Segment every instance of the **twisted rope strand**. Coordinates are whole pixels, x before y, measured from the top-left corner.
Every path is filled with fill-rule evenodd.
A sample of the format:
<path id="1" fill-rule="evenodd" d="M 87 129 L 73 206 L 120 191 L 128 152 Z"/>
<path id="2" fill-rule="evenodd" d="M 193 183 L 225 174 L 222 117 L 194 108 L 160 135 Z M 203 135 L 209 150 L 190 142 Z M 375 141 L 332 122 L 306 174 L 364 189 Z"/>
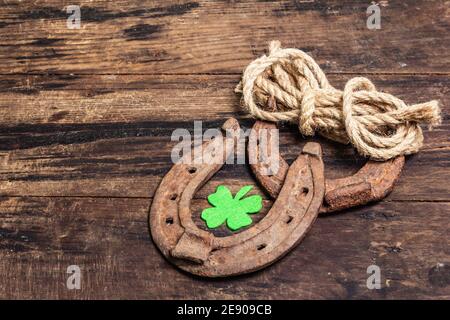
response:
<path id="1" fill-rule="evenodd" d="M 250 114 L 259 119 L 275 122 L 286 121 L 298 123 L 300 132 L 306 136 L 312 136 L 316 131 L 328 138 L 343 143 L 351 143 L 361 155 L 370 157 L 375 160 L 387 160 L 397 156 L 416 153 L 423 144 L 423 134 L 419 124 L 428 124 L 429 128 L 440 123 L 440 109 L 436 100 L 408 106 L 405 102 L 387 93 L 377 91 L 372 82 L 365 77 L 356 77 L 348 81 L 343 91 L 338 90 L 331 86 L 322 70 L 312 57 L 300 50 L 289 48 L 281 49 L 279 41 L 271 41 L 269 48 L 269 56 L 264 55 L 250 63 L 244 71 L 242 80 L 236 88 L 236 92 L 243 92 L 243 105 Z M 269 99 L 274 99 L 275 110 L 265 110 L 263 106 L 267 106 Z"/>

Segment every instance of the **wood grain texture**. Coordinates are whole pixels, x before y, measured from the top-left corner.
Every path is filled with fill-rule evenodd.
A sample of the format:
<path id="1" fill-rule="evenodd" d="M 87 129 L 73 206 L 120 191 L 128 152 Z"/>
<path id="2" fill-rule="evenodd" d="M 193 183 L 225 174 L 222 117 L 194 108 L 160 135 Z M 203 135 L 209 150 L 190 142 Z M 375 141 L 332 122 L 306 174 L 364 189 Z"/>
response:
<path id="1" fill-rule="evenodd" d="M 61 298 L 250 299 L 450 299 L 450 189 L 449 58 L 449 1 L 381 1 L 382 29 L 375 31 L 366 29 L 366 1 L 155 1 L 107 0 L 80 1 L 82 29 L 67 30 L 65 8 L 71 1 L 25 1 L 7 0 L 0 7 L 0 211 L 0 298 Z M 193 131 L 193 120 L 203 120 L 203 129 L 220 127 L 227 117 L 235 116 L 243 127 L 250 128 L 253 123 L 239 107 L 239 98 L 233 91 L 243 68 L 252 60 L 265 52 L 268 41 L 280 39 L 283 45 L 300 48 L 311 54 L 324 70 L 333 86 L 341 89 L 350 78 L 362 74 L 371 79 L 380 90 L 394 94 L 411 104 L 438 98 L 442 108 L 444 123 L 433 131 L 425 131 L 425 144 L 421 152 L 408 158 L 402 175 L 390 196 L 378 203 L 319 218 L 301 245 L 285 258 L 269 268 L 248 276 L 210 281 L 197 278 L 181 272 L 165 261 L 151 241 L 147 221 L 149 207 L 158 184 L 171 166 L 172 132 L 179 127 Z M 225 184 L 235 192 L 243 185 L 256 185 L 252 192 L 264 195 L 264 210 L 253 218 L 259 222 L 272 203 L 258 186 L 247 165 L 227 165 L 196 194 L 193 208 L 197 225 L 204 228 L 198 213 L 207 206 L 206 197 L 218 184 Z M 323 147 L 327 177 L 339 177 L 356 171 L 365 162 L 351 148 L 317 138 Z M 305 142 L 296 128 L 286 125 L 281 128 L 281 153 L 290 162 L 295 159 Z M 78 264 L 82 271 L 82 290 L 66 290 L 67 266 Z M 372 264 L 381 266 L 382 290 L 368 290 L 366 268 Z M 231 234 L 224 227 L 214 232 L 221 237 Z"/>
<path id="2" fill-rule="evenodd" d="M 270 40 L 279 39 L 284 46 L 300 48 L 309 53 L 323 66 L 326 72 L 407 72 L 448 73 L 450 69 L 447 53 L 449 37 L 448 2 L 423 0 L 382 1 L 382 32 L 370 30 L 366 27 L 368 1 L 355 0 L 339 1 L 244 1 L 240 2 L 218 1 L 134 1 L 130 0 L 108 1 L 77 1 L 81 8 L 81 29 L 68 29 L 65 7 L 74 3 L 67 0 L 42 0 L 30 2 L 8 0 L 0 12 L 0 34 L 3 42 L 0 48 L 0 73 L 73 73 L 102 74 L 133 73 L 146 74 L 239 73 L 248 62 L 265 51 Z"/>
<path id="3" fill-rule="evenodd" d="M 3 89 L 5 93 L 0 96 L 0 114 L 3 120 L 0 130 L 0 148 L 2 165 L 0 169 L 0 192 L 5 195 L 151 197 L 163 175 L 172 165 L 170 154 L 175 142 L 171 142 L 171 133 L 178 128 L 185 128 L 193 132 L 195 120 L 202 120 L 204 129 L 220 127 L 227 117 L 237 116 L 243 126 L 249 129 L 254 121 L 245 118 L 245 114 L 239 107 L 239 99 L 232 90 L 239 76 L 162 76 L 155 80 L 152 76 L 82 76 L 72 81 L 66 80 L 67 87 L 49 90 L 49 85 L 65 81 L 58 76 L 31 78 L 29 85 L 34 94 L 23 94 L 26 87 L 16 76 L 6 79 Z M 443 76 L 372 76 L 372 80 L 382 90 L 393 93 L 411 103 L 426 101 L 431 98 L 441 99 L 444 117 L 444 123 L 435 130 L 425 132 L 426 142 L 422 152 L 409 158 L 401 179 L 390 198 L 398 200 L 449 200 L 446 182 L 450 178 L 448 169 L 448 151 L 450 147 L 448 113 L 448 78 Z M 365 162 L 351 148 L 317 138 L 324 148 L 327 177 L 341 176 L 356 171 Z M 247 165 L 225 166 L 201 195 L 209 194 L 219 182 L 255 184 Z M 295 127 L 285 127 L 281 133 L 281 150 L 290 161 L 299 154 L 304 141 Z M 334 75 L 329 78 L 337 87 L 341 87 L 349 77 L 345 75 Z M 416 188 L 425 180 L 429 182 L 427 188 Z"/>
<path id="4" fill-rule="evenodd" d="M 285 258 L 262 272 L 237 278 L 204 280 L 182 273 L 165 261 L 152 243 L 148 231 L 147 217 L 149 201 L 143 199 L 62 198 L 6 197 L 0 202 L 1 274 L 18 275 L 2 278 L 0 293 L 3 298 L 190 298 L 194 299 L 219 298 L 293 299 L 404 298 L 450 298 L 448 270 L 450 242 L 448 236 L 449 226 L 443 223 L 450 213 L 449 203 L 404 203 L 388 202 L 347 212 L 341 215 L 319 218 L 305 240 Z M 65 286 L 67 265 L 78 264 L 82 271 L 82 290 L 69 291 Z M 366 286 L 366 267 L 372 264 L 378 264 L 382 271 L 383 290 L 368 290 Z M 193 209 L 197 212 L 206 205 L 205 199 L 193 203 Z M 423 228 L 424 219 L 428 226 Z"/>

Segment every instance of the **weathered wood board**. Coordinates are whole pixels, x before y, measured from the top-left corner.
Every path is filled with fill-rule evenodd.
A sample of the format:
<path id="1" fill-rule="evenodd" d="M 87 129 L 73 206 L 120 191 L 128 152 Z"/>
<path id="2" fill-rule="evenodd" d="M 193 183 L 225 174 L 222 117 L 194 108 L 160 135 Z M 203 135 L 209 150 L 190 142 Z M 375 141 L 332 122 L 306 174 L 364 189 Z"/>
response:
<path id="1" fill-rule="evenodd" d="M 75 3 L 67 0 L 41 0 L 30 2 L 6 0 L 0 13 L 2 44 L 0 48 L 0 73 L 85 73 L 89 74 L 144 73 L 158 74 L 227 73 L 238 73 L 251 60 L 265 51 L 270 40 L 279 39 L 286 46 L 296 47 L 312 54 L 327 72 L 446 72 L 450 66 L 447 53 L 449 37 L 448 28 L 448 2 L 428 0 L 382 1 L 382 29 L 377 32 L 366 28 L 366 11 L 371 2 L 354 0 L 346 1 L 335 0 L 331 1 L 241 1 L 237 2 L 217 1 L 156 1 L 152 0 L 76 1 L 81 9 L 81 29 L 68 29 L 66 7 Z"/>
<path id="2" fill-rule="evenodd" d="M 149 203 L 147 199 L 112 198 L 38 197 L 4 197 L 0 204 L 1 224 L 1 273 L 11 275 L 2 279 L 2 296 L 13 298 L 189 298 L 197 299 L 218 298 L 314 299 L 319 298 L 450 298 L 448 287 L 448 267 L 440 266 L 448 261 L 449 250 L 448 225 L 443 224 L 450 213 L 449 207 L 435 203 L 387 202 L 319 219 L 301 245 L 276 264 L 261 272 L 241 277 L 210 281 L 192 277 L 179 271 L 164 260 L 150 240 L 147 218 Z M 383 286 L 382 290 L 368 290 L 366 286 L 366 267 L 373 264 L 381 266 Z M 67 289 L 65 285 L 67 265 L 79 265 L 82 271 L 82 287 L 80 291 Z M 197 200 L 192 208 L 197 211 L 207 205 L 205 200 Z"/>
<path id="3" fill-rule="evenodd" d="M 301 299 L 450 299 L 450 139 L 449 106 L 450 44 L 449 1 L 381 1 L 382 26 L 381 30 L 367 30 L 366 24 L 367 1 L 129 1 L 77 1 L 81 8 L 81 29 L 67 29 L 65 8 L 71 1 L 8 1 L 1 3 L 0 12 L 0 298 L 88 298 Z M 239 98 L 233 91 L 243 69 L 249 62 L 265 52 L 268 41 L 280 39 L 283 45 L 300 48 L 311 54 L 321 66 L 334 86 L 341 89 L 352 76 L 363 75 L 371 79 L 380 90 L 394 94 L 411 104 L 438 98 L 442 108 L 444 123 L 432 131 L 425 131 L 425 148 L 418 154 L 408 157 L 404 171 L 392 194 L 379 203 L 319 218 L 305 240 L 285 258 L 269 268 L 251 275 L 211 281 L 197 278 L 181 272 L 164 260 L 152 242 L 148 228 L 148 212 L 154 192 L 171 165 L 172 133 L 178 127 L 192 131 L 196 120 L 203 121 L 203 129 L 219 127 L 228 116 L 236 117 L 244 127 L 250 128 L 253 122 L 239 107 Z M 227 165 L 197 193 L 193 208 L 198 214 L 207 204 L 205 198 L 219 184 L 227 184 L 234 191 L 245 185 L 255 185 L 253 192 L 264 195 L 264 212 L 254 217 L 257 222 L 272 204 L 258 186 L 247 165 Z M 318 138 L 323 147 L 327 177 L 338 177 L 355 171 L 365 162 L 352 149 Z M 293 126 L 283 126 L 281 130 L 281 152 L 291 162 L 305 142 Z M 382 290 L 369 290 L 366 285 L 367 267 L 373 263 L 381 268 Z M 67 290 L 68 265 L 79 265 L 82 272 L 82 290 Z"/>

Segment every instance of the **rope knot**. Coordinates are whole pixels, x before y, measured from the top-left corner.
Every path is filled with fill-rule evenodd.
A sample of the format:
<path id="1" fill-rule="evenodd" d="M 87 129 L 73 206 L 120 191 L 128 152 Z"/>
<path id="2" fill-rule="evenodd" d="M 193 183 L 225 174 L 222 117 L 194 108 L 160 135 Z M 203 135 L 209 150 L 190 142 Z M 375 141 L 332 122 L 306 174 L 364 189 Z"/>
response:
<path id="1" fill-rule="evenodd" d="M 348 81 L 343 91 L 338 90 L 331 86 L 322 70 L 312 58 L 301 50 L 288 48 L 282 49 L 278 40 L 270 43 L 270 54 L 259 58 L 250 63 L 245 70 L 241 82 L 235 90 L 243 93 L 243 105 L 251 115 L 257 118 L 274 122 L 283 121 L 297 122 L 301 133 L 306 136 L 312 136 L 316 132 L 330 139 L 343 143 L 352 143 L 359 153 L 377 160 L 386 160 L 398 156 L 417 152 L 423 143 L 423 134 L 419 124 L 426 123 L 432 126 L 440 123 L 440 111 L 437 101 L 430 101 L 425 103 L 407 106 L 403 101 L 387 93 L 379 92 L 368 78 L 357 77 Z M 274 99 L 275 110 L 266 110 L 269 99 Z"/>
<path id="2" fill-rule="evenodd" d="M 315 110 L 315 103 L 317 91 L 310 88 L 306 88 L 301 101 L 301 109 L 300 107 L 301 112 L 299 116 L 299 129 L 302 135 L 307 136 L 313 136 L 315 132 L 316 128 L 315 127 L 315 123 L 313 117 Z"/>

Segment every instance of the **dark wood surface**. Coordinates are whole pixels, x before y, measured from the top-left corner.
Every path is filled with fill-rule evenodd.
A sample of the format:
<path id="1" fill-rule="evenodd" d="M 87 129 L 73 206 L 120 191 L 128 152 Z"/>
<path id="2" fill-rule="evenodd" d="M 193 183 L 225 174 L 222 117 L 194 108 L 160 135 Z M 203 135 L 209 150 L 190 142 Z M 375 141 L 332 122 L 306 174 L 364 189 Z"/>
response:
<path id="1" fill-rule="evenodd" d="M 4 0 L 0 11 L 0 298 L 175 298 L 364 299 L 425 298 L 450 299 L 450 141 L 449 104 L 450 46 L 449 1 L 381 1 L 381 30 L 366 29 L 367 1 L 196 1 L 190 2 L 168 1 L 24 1 Z M 253 123 L 239 107 L 239 98 L 233 91 L 243 69 L 250 61 L 264 53 L 269 40 L 280 39 L 283 46 L 302 48 L 314 57 L 335 87 L 342 88 L 351 77 L 362 75 L 371 79 L 380 90 L 392 93 L 411 104 L 439 98 L 443 114 L 443 125 L 425 133 L 425 144 L 420 153 L 409 157 L 400 180 L 390 196 L 378 203 L 319 218 L 302 244 L 273 266 L 254 274 L 227 279 L 205 280 L 181 272 L 164 260 L 151 240 L 148 225 L 148 212 L 156 187 L 170 167 L 171 135 L 175 128 L 193 129 L 193 120 L 203 120 L 204 129 L 219 127 L 228 116 L 236 117 L 247 129 Z M 323 146 L 327 177 L 343 176 L 357 170 L 364 162 L 351 148 L 316 138 Z M 219 184 L 226 184 L 234 191 L 255 181 L 246 165 L 227 165 L 197 193 L 193 209 L 198 212 L 207 205 L 205 198 Z M 284 126 L 281 131 L 281 152 L 292 162 L 305 143 L 294 127 Z M 77 264 L 82 270 L 82 290 L 66 289 L 67 266 Z M 81 5 L 81 29 L 67 29 L 65 5 Z M 381 268 L 382 290 L 368 290 L 366 268 L 373 263 Z M 256 184 L 254 192 L 264 195 L 265 213 L 272 203 Z"/>

